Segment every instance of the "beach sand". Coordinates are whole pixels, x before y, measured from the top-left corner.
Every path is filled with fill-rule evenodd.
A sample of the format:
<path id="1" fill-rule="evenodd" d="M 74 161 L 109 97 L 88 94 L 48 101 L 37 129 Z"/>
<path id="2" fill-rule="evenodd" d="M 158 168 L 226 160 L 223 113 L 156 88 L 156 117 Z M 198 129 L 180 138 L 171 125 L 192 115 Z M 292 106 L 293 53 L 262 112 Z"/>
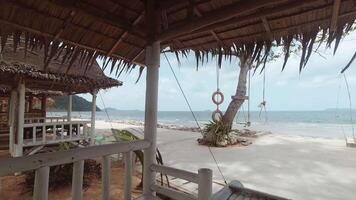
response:
<path id="1" fill-rule="evenodd" d="M 295 136 L 276 134 L 272 133 L 261 136 L 253 140 L 253 144 L 248 146 L 232 146 L 224 148 L 211 148 L 227 182 L 234 180 L 239 180 L 247 187 L 269 193 L 296 200 L 322 200 L 326 199 L 341 200 L 356 200 L 356 148 L 346 148 L 344 140 L 340 139 Z M 194 172 L 201 168 L 209 168 L 213 170 L 214 192 L 220 189 L 224 181 L 207 147 L 198 145 L 196 140 L 201 136 L 198 132 L 183 131 L 159 128 L 157 140 L 158 147 L 162 154 L 165 165 Z M 0 199 L 33 199 L 29 193 L 22 194 L 18 184 L 21 180 L 21 176 L 16 178 L 12 177 L 2 177 L 2 189 L 0 193 Z M 96 123 L 96 133 L 105 135 L 112 140 L 110 128 L 125 129 L 135 129 L 136 134 L 143 134 L 142 124 L 129 123 L 125 122 L 117 123 L 109 123 L 99 119 Z M 115 166 L 112 172 L 113 183 L 111 187 L 111 193 L 112 199 L 122 199 L 123 177 L 123 169 L 119 166 Z M 100 180 L 95 180 L 92 186 L 84 192 L 84 199 L 101 199 L 101 189 Z M 70 199 L 70 186 L 50 193 L 50 200 Z M 197 192 L 197 185 L 176 179 L 171 180 L 171 184 L 188 191 Z M 138 184 L 138 178 L 134 177 L 134 185 Z M 134 195 L 138 195 L 137 190 Z"/>
<path id="2" fill-rule="evenodd" d="M 253 144 L 245 147 L 237 146 L 233 146 L 225 148 L 211 148 L 227 181 L 238 180 L 248 187 L 288 198 L 299 200 L 320 200 L 324 199 L 347 200 L 352 200 L 356 199 L 356 148 L 346 148 L 344 140 L 339 139 L 293 136 L 274 134 L 267 134 L 256 139 Z M 163 129 L 158 129 L 158 148 L 162 152 L 165 165 L 196 172 L 200 168 L 206 167 L 213 169 L 214 181 L 217 183 L 223 183 L 223 179 L 218 170 L 211 156 L 207 147 L 198 145 L 196 141 L 200 136 L 200 133 L 193 132 Z M 142 131 L 142 126 L 129 125 L 114 123 L 109 123 L 99 120 L 96 124 L 97 132 L 109 135 L 111 131 L 107 128 L 111 126 L 115 128 L 135 128 Z M 184 188 L 196 192 L 197 187 L 193 184 L 185 184 Z M 221 184 L 214 184 L 214 192 L 221 188 Z M 175 184 L 179 185 L 181 183 L 176 180 Z"/>

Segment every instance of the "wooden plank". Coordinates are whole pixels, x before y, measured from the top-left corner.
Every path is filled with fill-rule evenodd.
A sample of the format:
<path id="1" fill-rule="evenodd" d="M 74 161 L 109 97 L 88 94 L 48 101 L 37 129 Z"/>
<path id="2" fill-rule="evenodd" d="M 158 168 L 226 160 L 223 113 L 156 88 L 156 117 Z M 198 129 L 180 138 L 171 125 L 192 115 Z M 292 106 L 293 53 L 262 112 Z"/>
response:
<path id="1" fill-rule="evenodd" d="M 211 199 L 212 200 L 226 200 L 233 194 L 231 189 L 227 186 L 225 186 L 225 187 L 216 193 L 214 194 L 213 195 Z"/>
<path id="2" fill-rule="evenodd" d="M 197 200 L 197 197 L 193 195 L 185 193 L 175 190 L 163 187 L 164 186 L 154 185 L 153 184 L 152 189 L 158 193 L 162 194 L 175 200 Z"/>
<path id="3" fill-rule="evenodd" d="M 117 48 L 122 41 L 129 35 L 129 31 L 125 31 L 119 38 L 117 41 L 112 47 L 109 51 L 107 55 L 107 56 L 111 56 L 112 54 Z M 142 12 L 134 21 L 132 25 L 133 26 L 137 25 L 143 18 L 144 16 L 144 12 Z"/>
<path id="4" fill-rule="evenodd" d="M 24 127 L 27 128 L 25 127 L 41 126 L 46 126 L 61 125 L 65 125 L 78 124 L 78 123 L 83 125 L 84 124 L 88 124 L 92 122 L 88 121 L 85 121 L 77 120 L 79 121 L 74 121 L 58 122 L 53 122 L 37 123 L 25 124 Z"/>
<path id="5" fill-rule="evenodd" d="M 191 172 L 175 168 L 164 166 L 155 164 L 151 166 L 151 169 L 157 172 L 159 172 L 163 174 L 167 174 L 167 175 L 182 179 L 187 180 L 194 183 L 198 183 L 198 174 L 196 173 Z"/>
<path id="6" fill-rule="evenodd" d="M 263 0 L 257 0 L 255 1 L 240 1 L 215 10 L 210 12 L 206 14 L 202 17 L 188 23 L 186 23 L 178 27 L 172 28 L 162 33 L 158 38 L 163 41 L 168 40 L 180 35 L 191 32 L 212 24 L 230 19 L 238 15 L 242 15 L 251 11 L 256 10 L 265 6 L 272 5 L 284 2 L 284 0 L 271 0 L 267 1 Z"/>
<path id="7" fill-rule="evenodd" d="M 300 24 L 287 27 L 283 28 L 275 29 L 274 28 L 273 33 L 277 33 L 283 31 L 287 31 L 295 29 L 300 29 L 305 26 L 310 25 L 314 25 L 319 24 L 330 21 L 329 17 L 325 17 L 324 19 L 315 20 L 313 21 Z M 229 38 L 222 40 L 224 42 L 230 42 L 234 41 L 243 40 L 247 38 L 255 37 L 256 38 L 265 35 L 265 32 L 260 32 L 258 33 L 253 34 L 246 36 L 241 36 Z M 193 45 L 175 49 L 177 51 L 185 50 L 197 47 L 201 47 L 203 45 L 211 45 L 218 42 L 215 40 L 216 39 L 207 42 L 201 43 L 200 43 Z M 356 11 L 349 11 L 351 12 L 344 13 L 339 16 L 339 18 L 346 18 L 350 16 L 352 16 L 356 14 Z M 190 40 L 188 40 L 184 42 L 190 42 Z"/>
<path id="8" fill-rule="evenodd" d="M 229 20 L 224 21 L 213 24 L 197 30 L 190 33 L 184 34 L 181 36 L 183 37 L 186 35 L 191 38 L 191 34 L 199 34 L 204 32 L 208 32 L 212 30 L 231 25 L 238 24 L 245 24 L 246 21 L 257 20 L 263 17 L 265 17 L 273 15 L 282 11 L 280 10 L 288 11 L 294 9 L 300 8 L 314 3 L 319 0 L 297 0 L 299 1 L 294 1 L 288 4 L 278 7 L 276 7 L 265 9 L 257 13 L 241 17 L 236 17 Z M 325 8 L 326 7 L 321 8 L 324 10 Z"/>
<path id="9" fill-rule="evenodd" d="M 138 141 L 126 142 L 119 142 L 112 144 L 108 144 L 97 146 L 93 146 L 82 148 L 56 152 L 39 154 L 23 157 L 9 158 L 0 160 L 0 176 L 2 176 L 21 171 L 33 170 L 43 166 L 53 166 L 67 163 L 71 163 L 76 161 L 93 158 L 105 155 L 118 154 L 116 153 L 145 149 L 150 146 L 150 142 L 143 140 L 136 140 Z"/>

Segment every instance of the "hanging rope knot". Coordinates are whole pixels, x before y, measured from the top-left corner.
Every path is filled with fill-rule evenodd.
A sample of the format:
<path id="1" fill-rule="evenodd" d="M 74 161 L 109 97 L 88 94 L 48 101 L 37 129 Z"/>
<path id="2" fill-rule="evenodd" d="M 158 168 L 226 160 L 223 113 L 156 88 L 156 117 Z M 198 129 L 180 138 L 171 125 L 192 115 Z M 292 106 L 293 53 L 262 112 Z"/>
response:
<path id="1" fill-rule="evenodd" d="M 263 108 L 261 107 L 265 107 L 267 102 L 266 101 L 262 101 L 259 105 L 258 107 Z"/>

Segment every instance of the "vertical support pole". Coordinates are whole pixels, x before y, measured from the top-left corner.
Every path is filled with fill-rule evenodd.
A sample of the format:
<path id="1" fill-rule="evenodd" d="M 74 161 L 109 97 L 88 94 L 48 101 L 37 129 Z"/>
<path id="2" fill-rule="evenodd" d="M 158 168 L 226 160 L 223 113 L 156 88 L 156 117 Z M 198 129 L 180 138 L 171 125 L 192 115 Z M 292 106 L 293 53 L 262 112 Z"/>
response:
<path id="1" fill-rule="evenodd" d="M 45 95 L 43 95 L 41 101 L 41 109 L 43 113 L 43 114 L 44 119 L 45 117 L 44 122 L 46 121 L 46 117 L 47 105 L 47 96 Z"/>
<path id="2" fill-rule="evenodd" d="M 160 57 L 160 42 L 155 42 L 150 46 L 146 46 L 146 63 L 147 69 L 146 84 L 146 92 L 145 113 L 144 136 L 145 140 L 151 143 L 150 147 L 144 150 L 144 165 L 143 194 L 146 196 L 154 196 L 155 194 L 151 187 L 151 186 L 155 184 L 156 173 L 150 168 L 151 165 L 156 163 L 155 154 L 156 156 L 156 146 L 157 124 L 157 117 L 158 95 L 158 88 Z"/>
<path id="3" fill-rule="evenodd" d="M 8 120 L 9 128 L 9 153 L 10 151 L 11 156 L 15 156 L 15 142 L 16 124 L 16 107 L 18 99 L 17 91 L 13 89 L 11 92 L 11 94 L 9 102 L 10 106 L 9 107 L 9 122 Z"/>
<path id="4" fill-rule="evenodd" d="M 124 153 L 125 167 L 125 172 L 124 170 L 125 175 L 124 190 L 124 200 L 131 200 L 131 196 L 132 178 L 132 151 L 129 151 Z"/>
<path id="5" fill-rule="evenodd" d="M 84 160 L 80 160 L 82 161 L 77 161 L 73 163 L 73 167 L 72 186 L 72 199 L 75 200 L 82 200 L 83 198 L 83 192 L 82 188 L 83 184 L 84 164 Z"/>
<path id="6" fill-rule="evenodd" d="M 212 195 L 212 170 L 207 168 L 202 168 L 198 170 L 198 200 L 205 200 L 210 199 L 210 198 Z"/>
<path id="7" fill-rule="evenodd" d="M 90 141 L 90 145 L 94 145 L 95 139 L 95 123 L 96 107 L 96 102 L 97 92 L 99 91 L 95 90 L 92 93 L 92 107 L 91 120 L 91 124 Z"/>
<path id="8" fill-rule="evenodd" d="M 17 116 L 18 114 L 17 127 L 17 142 L 15 156 L 18 157 L 22 156 L 23 154 L 23 141 L 24 127 L 24 123 L 25 105 L 25 84 L 23 80 L 20 80 L 18 87 L 18 111 Z"/>
<path id="9" fill-rule="evenodd" d="M 107 156 L 103 156 L 102 173 L 102 199 L 105 200 L 109 200 L 110 194 L 110 172 L 111 166 L 110 159 L 110 155 L 105 155 Z"/>
<path id="10" fill-rule="evenodd" d="M 47 165 L 36 170 L 35 175 L 35 182 L 34 189 L 33 200 L 48 200 L 48 193 L 49 179 L 49 175 L 50 169 Z"/>
<path id="11" fill-rule="evenodd" d="M 67 120 L 70 121 L 71 121 L 72 113 L 72 96 L 70 93 L 68 96 L 68 101 L 67 116 Z"/>

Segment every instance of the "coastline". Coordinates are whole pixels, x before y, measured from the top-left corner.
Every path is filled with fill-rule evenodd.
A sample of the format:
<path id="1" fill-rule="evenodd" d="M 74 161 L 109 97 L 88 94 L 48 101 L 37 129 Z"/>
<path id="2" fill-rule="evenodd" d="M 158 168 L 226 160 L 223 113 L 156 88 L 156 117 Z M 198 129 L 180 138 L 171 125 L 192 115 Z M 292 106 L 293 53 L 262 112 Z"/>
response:
<path id="1" fill-rule="evenodd" d="M 228 182 L 235 180 L 241 181 L 245 186 L 262 191 L 297 200 L 311 199 L 315 200 L 328 199 L 335 199 L 352 200 L 354 197 L 354 183 L 356 183 L 356 152 L 354 148 L 346 148 L 345 141 L 341 138 L 329 138 L 271 133 L 255 138 L 252 145 L 244 146 L 239 145 L 222 148 L 212 146 L 211 150 Z M 197 140 L 201 136 L 199 132 L 185 131 L 162 128 L 158 128 L 157 137 L 157 145 L 163 156 L 164 164 L 168 166 L 195 172 L 200 168 L 212 168 L 214 183 L 213 190 L 216 191 L 222 187 L 221 185 L 224 181 L 218 170 L 214 161 L 206 146 L 198 145 Z M 96 127 L 97 133 L 111 135 L 110 127 L 121 129 L 135 129 L 138 133 L 143 134 L 143 124 L 124 121 L 117 121 L 109 123 L 103 120 L 97 120 Z M 197 189 L 195 184 L 184 184 L 178 181 L 174 181 L 174 184 L 186 190 L 194 191 Z"/>

